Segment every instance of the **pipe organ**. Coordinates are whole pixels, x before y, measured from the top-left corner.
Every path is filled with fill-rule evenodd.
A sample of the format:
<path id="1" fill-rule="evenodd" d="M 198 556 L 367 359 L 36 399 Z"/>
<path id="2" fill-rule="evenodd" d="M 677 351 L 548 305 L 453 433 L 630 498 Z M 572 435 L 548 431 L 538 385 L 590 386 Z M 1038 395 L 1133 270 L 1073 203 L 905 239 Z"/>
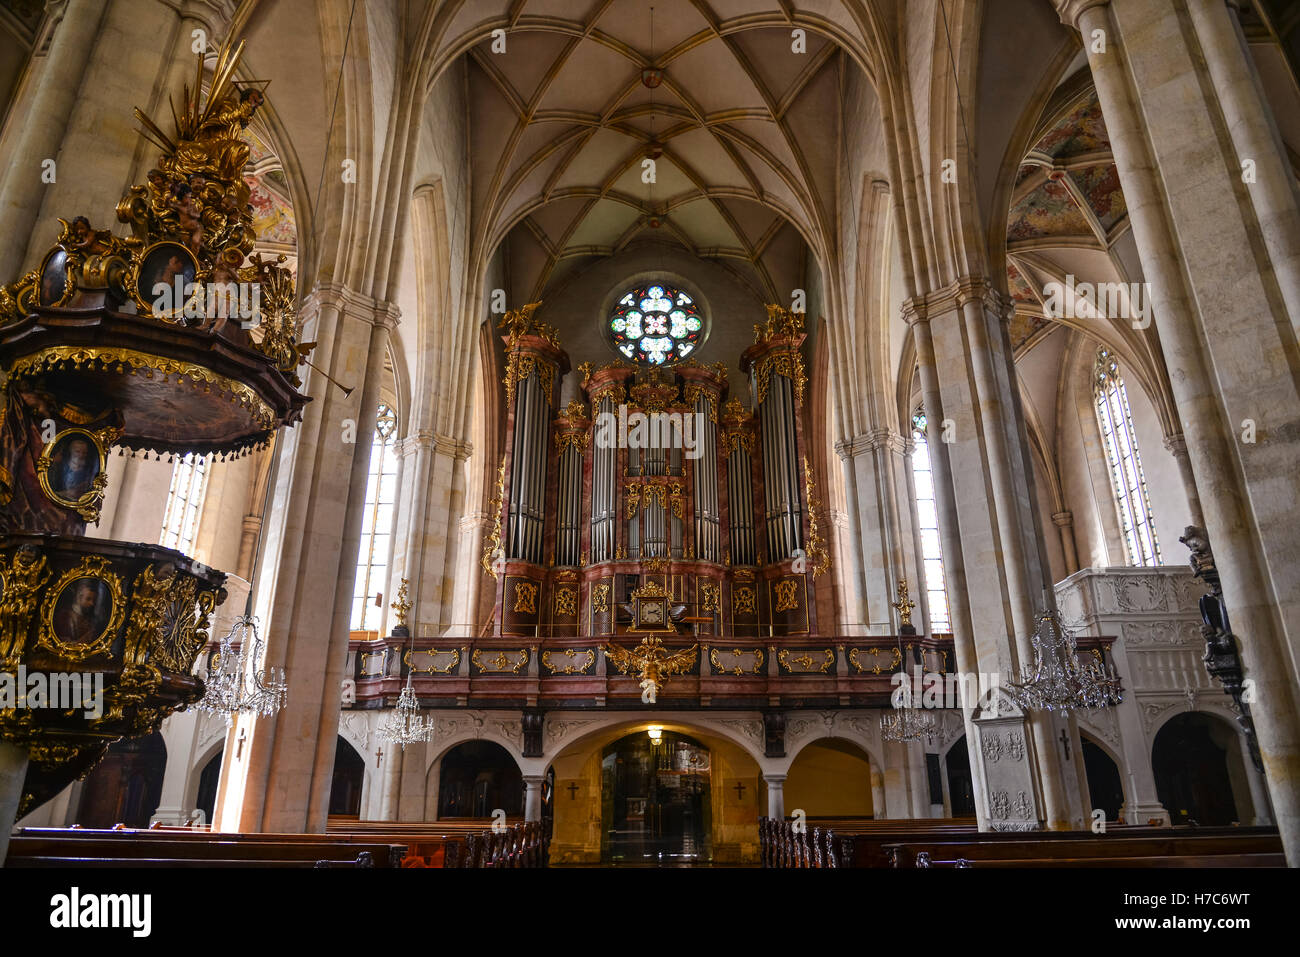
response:
<path id="1" fill-rule="evenodd" d="M 726 367 L 687 360 L 668 367 L 635 365 L 619 360 L 598 369 L 589 364 L 580 367 L 582 397 L 557 411 L 558 385 L 570 366 L 554 330 L 532 318 L 536 303 L 509 313 L 503 323 L 506 360 L 505 458 L 499 474 L 496 526 L 482 565 L 497 578 L 492 633 L 502 637 L 553 638 L 652 631 L 704 636 L 765 638 L 816 634 L 818 621 L 816 579 L 830 564 L 817 531 L 815 491 L 806 456 L 802 417 L 807 380 L 800 348 L 805 338 L 801 316 L 769 305 L 769 321 L 755 326 L 755 343 L 740 357 L 755 404 L 752 409 L 730 394 Z M 643 589 L 663 590 L 673 608 L 672 620 L 651 625 L 635 619 L 634 596 Z M 830 588 L 823 582 L 822 615 L 831 621 Z"/>

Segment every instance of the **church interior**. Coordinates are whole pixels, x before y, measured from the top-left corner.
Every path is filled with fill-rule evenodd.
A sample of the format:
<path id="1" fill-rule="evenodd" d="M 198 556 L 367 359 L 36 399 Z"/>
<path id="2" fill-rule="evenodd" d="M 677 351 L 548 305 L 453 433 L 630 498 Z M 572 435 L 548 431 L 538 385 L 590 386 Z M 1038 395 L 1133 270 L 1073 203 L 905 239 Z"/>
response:
<path id="1" fill-rule="evenodd" d="M 796 868 L 1281 867 L 1300 865 L 1300 457 L 1300 10 L 1288 0 L 0 0 L 0 863 L 5 867 L 707 867 Z"/>

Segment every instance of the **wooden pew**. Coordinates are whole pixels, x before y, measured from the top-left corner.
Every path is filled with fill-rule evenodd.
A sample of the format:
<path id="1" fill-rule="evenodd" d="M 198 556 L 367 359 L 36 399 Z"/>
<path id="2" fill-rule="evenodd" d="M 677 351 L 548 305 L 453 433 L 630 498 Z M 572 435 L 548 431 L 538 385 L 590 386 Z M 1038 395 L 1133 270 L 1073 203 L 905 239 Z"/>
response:
<path id="1" fill-rule="evenodd" d="M 381 868 L 398 867 L 407 850 L 404 845 L 374 840 L 359 840 L 322 835 L 252 834 L 116 829 L 110 830 L 35 828 L 21 828 L 12 835 L 5 867 L 46 867 L 69 866 L 110 867 L 210 866 L 219 867 L 342 867 Z"/>
<path id="2" fill-rule="evenodd" d="M 792 821 L 761 818 L 759 823 L 761 864 L 765 867 L 883 867 L 888 865 L 881 845 L 902 841 L 916 834 L 950 832 L 965 835 L 976 833 L 974 819 L 879 819 L 852 817 L 810 817 L 805 820 L 806 827 L 801 834 L 794 831 Z"/>
<path id="3" fill-rule="evenodd" d="M 409 845 L 408 855 L 402 867 L 545 867 L 548 859 L 548 849 L 540 822 L 515 821 L 502 830 L 494 830 L 491 819 L 454 819 L 435 822 L 385 822 L 331 821 L 328 826 L 330 834 L 343 833 L 399 841 Z"/>
<path id="4" fill-rule="evenodd" d="M 1059 861 L 1071 862 L 1065 866 L 1137 866 L 1133 861 L 1158 860 L 1195 861 L 1171 866 L 1234 866 L 1221 863 L 1217 859 L 1238 859 L 1266 865 L 1283 851 L 1277 829 L 1264 827 L 1234 828 L 1161 828 L 1133 828 L 1100 835 L 1089 832 L 996 832 L 968 836 L 946 835 L 919 835 L 884 847 L 892 867 L 991 866 L 1057 866 Z"/>

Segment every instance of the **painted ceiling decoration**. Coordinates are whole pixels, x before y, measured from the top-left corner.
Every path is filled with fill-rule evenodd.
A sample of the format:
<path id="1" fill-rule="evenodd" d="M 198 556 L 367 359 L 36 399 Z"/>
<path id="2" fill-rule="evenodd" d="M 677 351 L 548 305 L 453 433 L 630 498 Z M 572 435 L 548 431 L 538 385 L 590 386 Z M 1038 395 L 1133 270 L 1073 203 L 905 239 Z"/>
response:
<path id="1" fill-rule="evenodd" d="M 835 135 L 825 129 L 826 118 L 837 115 L 837 67 L 844 55 L 834 42 L 807 30 L 805 52 L 792 52 L 791 28 L 775 17 L 727 20 L 725 0 L 656 0 L 652 40 L 649 4 L 616 1 L 588 6 L 542 0 L 519 0 L 511 6 L 506 53 L 494 52 L 490 36 L 469 47 L 469 82 L 473 124 L 474 200 L 481 247 L 490 251 L 507 238 L 523 290 L 540 299 L 569 271 L 647 240 L 679 246 L 693 255 L 719 262 L 765 299 L 785 299 L 798 281 L 808 250 L 823 251 L 835 202 Z M 475 35 L 491 19 L 477 6 L 453 24 L 449 35 Z M 645 182 L 647 158 L 654 159 L 654 182 Z"/>
<path id="2" fill-rule="evenodd" d="M 282 253 L 292 257 L 296 253 L 297 229 L 289 194 L 289 187 L 281 162 L 254 126 L 247 129 L 250 148 L 250 156 L 244 172 L 244 178 L 249 187 L 254 227 L 258 236 L 258 248 L 268 252 Z"/>
<path id="3" fill-rule="evenodd" d="M 1011 200 L 1007 231 L 1008 285 L 1016 312 L 1010 330 L 1013 347 L 1017 352 L 1055 325 L 1044 317 L 1042 281 L 1044 275 L 1042 254 L 1052 250 L 1083 249 L 1106 253 L 1128 226 L 1127 210 L 1104 121 L 1094 90 L 1088 86 L 1045 120 L 1046 128 L 1039 132 L 1019 168 Z"/>

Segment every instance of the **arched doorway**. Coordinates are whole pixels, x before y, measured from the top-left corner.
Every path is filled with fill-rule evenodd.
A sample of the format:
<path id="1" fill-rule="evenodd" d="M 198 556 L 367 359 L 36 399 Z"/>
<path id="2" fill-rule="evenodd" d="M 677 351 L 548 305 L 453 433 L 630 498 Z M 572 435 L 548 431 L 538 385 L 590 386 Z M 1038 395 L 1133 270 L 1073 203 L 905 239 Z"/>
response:
<path id="1" fill-rule="evenodd" d="M 1173 824 L 1227 825 L 1241 820 L 1232 787 L 1230 762 L 1240 763 L 1240 749 L 1236 745 L 1235 732 L 1223 722 L 1203 713 L 1183 713 L 1168 721 L 1157 734 L 1153 745 L 1152 764 L 1159 800 L 1168 811 Z"/>
<path id="2" fill-rule="evenodd" d="M 1089 795 L 1089 806 L 1086 810 L 1090 819 L 1092 810 L 1103 809 L 1106 821 L 1118 821 L 1124 800 L 1123 786 L 1119 767 L 1105 750 L 1085 735 L 1080 735 Z"/>
<path id="3" fill-rule="evenodd" d="M 505 810 L 507 817 L 521 817 L 523 812 L 523 786 L 522 775 L 515 760 L 505 748 L 491 741 L 475 740 L 455 746 L 443 757 L 440 769 L 438 819 L 457 817 L 490 818 L 497 809 Z"/>
<path id="4" fill-rule="evenodd" d="M 198 789 L 196 799 L 196 808 L 204 813 L 203 823 L 212 823 L 224 751 L 224 749 L 217 752 L 205 765 L 200 774 Z"/>
<path id="5" fill-rule="evenodd" d="M 799 752 L 789 769 L 783 788 L 783 797 L 787 815 L 800 808 L 810 817 L 871 817 L 874 812 L 871 782 L 872 767 L 869 754 L 849 741 L 828 738 L 810 743 Z"/>
<path id="6" fill-rule="evenodd" d="M 605 748 L 602 755 L 602 837 L 601 854 L 603 863 L 681 863 L 710 861 L 712 857 L 711 834 L 711 754 L 707 747 L 684 735 L 663 730 L 657 743 L 646 733 L 629 734 Z"/>
<path id="7" fill-rule="evenodd" d="M 359 753 L 340 735 L 337 739 L 329 809 L 329 815 L 356 817 L 360 817 L 361 797 L 365 773 L 365 762 Z"/>
<path id="8" fill-rule="evenodd" d="M 146 736 L 122 739 L 110 746 L 105 756 L 89 775 L 84 785 L 76 822 L 85 828 L 110 828 L 120 823 L 132 828 L 147 828 L 160 803 L 167 757 L 166 746 L 160 733 L 156 732 Z"/>
<path id="9" fill-rule="evenodd" d="M 950 813 L 952 817 L 975 817 L 976 809 L 966 735 L 963 734 L 949 749 L 945 758 L 945 763 L 947 774 Z"/>

